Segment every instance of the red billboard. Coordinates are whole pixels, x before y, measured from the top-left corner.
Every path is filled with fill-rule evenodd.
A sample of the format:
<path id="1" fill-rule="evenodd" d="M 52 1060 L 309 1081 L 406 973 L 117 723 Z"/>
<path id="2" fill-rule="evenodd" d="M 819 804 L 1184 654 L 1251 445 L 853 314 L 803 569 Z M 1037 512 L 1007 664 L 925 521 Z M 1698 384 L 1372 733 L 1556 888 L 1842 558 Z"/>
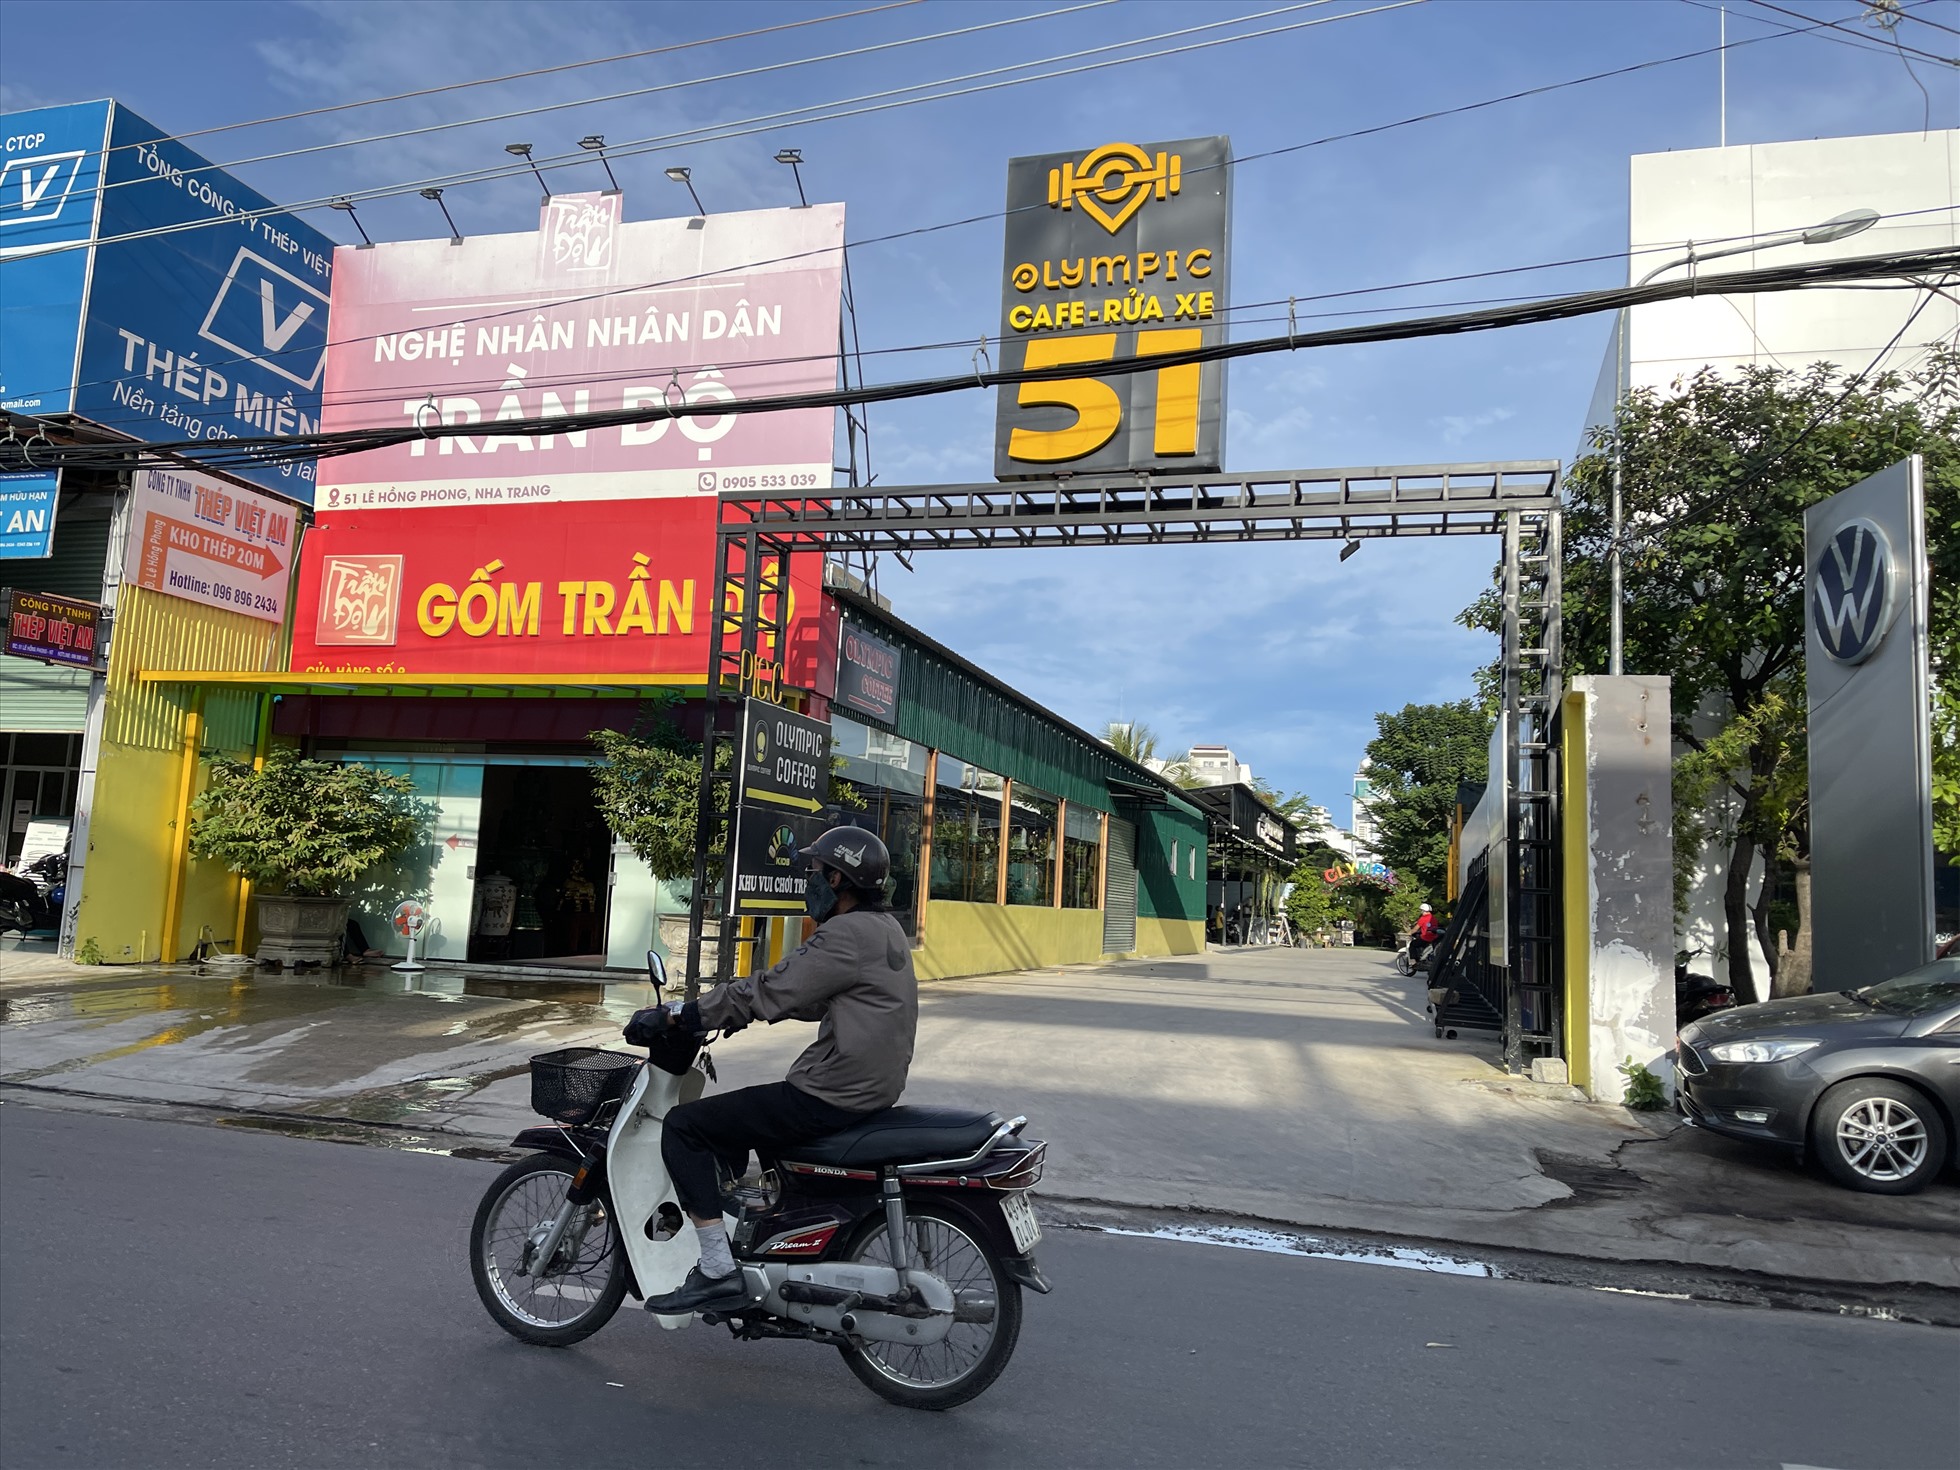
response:
<path id="1" fill-rule="evenodd" d="M 715 500 L 705 497 L 646 503 L 596 502 L 458 512 L 428 509 L 340 515 L 304 542 L 292 665 L 294 672 L 698 674 L 706 670 L 712 575 Z M 822 612 L 820 556 L 814 553 L 794 559 L 788 608 L 793 626 L 787 679 L 806 688 L 817 684 Z"/>
<path id="2" fill-rule="evenodd" d="M 409 242 L 336 252 L 323 426 L 328 431 L 381 424 L 482 425 L 482 430 L 321 461 L 313 531 L 304 539 L 292 662 L 294 671 L 700 674 L 705 668 L 716 494 L 723 487 L 823 491 L 830 488 L 834 415 L 827 408 L 746 416 L 723 412 L 727 402 L 835 386 L 843 221 L 841 205 L 626 223 L 616 194 L 554 197 L 537 233 Z M 549 436 L 497 432 L 499 425 L 532 417 L 667 403 L 673 419 Z M 816 640 L 821 566 L 814 552 L 792 586 L 792 614 Z"/>

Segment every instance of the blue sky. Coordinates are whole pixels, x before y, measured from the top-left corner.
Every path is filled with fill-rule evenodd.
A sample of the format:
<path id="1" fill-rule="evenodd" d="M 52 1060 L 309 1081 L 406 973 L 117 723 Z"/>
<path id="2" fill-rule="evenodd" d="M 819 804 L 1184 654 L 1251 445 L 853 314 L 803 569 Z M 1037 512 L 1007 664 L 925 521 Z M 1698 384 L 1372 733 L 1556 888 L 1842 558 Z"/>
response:
<path id="1" fill-rule="evenodd" d="M 1347 811 L 1342 797 L 1378 710 L 1466 695 L 1489 642 L 1450 623 L 1490 576 L 1494 542 L 1371 542 L 1344 564 L 1328 545 L 932 554 L 880 574 L 898 612 L 1079 724 L 1142 718 L 1171 746 L 1227 742 L 1264 777 Z M 1000 209 L 1008 156 L 1224 132 L 1244 156 L 1716 44 L 1717 14 L 1692 0 L 1433 0 L 1363 15 L 1371 0 L 1343 0 L 1244 23 L 1243 30 L 1328 20 L 1328 24 L 1067 77 L 618 160 L 630 219 L 692 211 L 663 168 L 684 162 L 711 211 L 794 202 L 777 148 L 801 147 L 811 197 L 845 201 L 854 242 Z M 1623 251 L 1629 154 L 1716 144 L 1718 71 L 1713 55 L 1240 165 L 1235 178 L 1233 297 L 1241 303 L 1317 295 Z M 12 4 L 0 11 L 0 103 L 9 109 L 112 95 L 175 133 L 844 12 L 857 6 L 560 3 Z M 586 133 L 638 139 L 1020 64 L 1278 8 L 1124 0 L 958 37 L 604 104 L 583 99 L 1064 8 L 1039 4 L 916 4 L 666 55 L 190 140 L 217 163 L 569 100 L 566 110 L 238 166 L 238 175 L 276 201 L 308 199 L 504 162 L 507 141 L 558 153 Z M 1247 470 L 1570 457 L 1609 330 L 1599 318 L 1469 337 L 1258 358 L 1231 368 L 1227 468 Z M 1954 72 L 1823 36 L 1773 36 L 1788 20 L 1743 0 L 1729 8 L 1728 141 L 1920 130 L 1960 123 Z M 976 341 L 996 328 L 1001 224 L 987 221 L 853 250 L 865 348 Z M 884 484 L 988 479 L 992 394 L 975 393 L 872 410 L 874 468 Z M 1463 285 L 1419 287 L 1301 311 L 1381 306 L 1396 314 L 1469 298 L 1575 291 L 1625 280 L 1622 264 L 1606 261 Z M 450 189 L 446 200 L 466 234 L 532 228 L 536 185 L 502 179 Z M 412 197 L 364 206 L 360 217 L 377 240 L 442 234 L 434 206 Z M 875 356 L 873 380 L 962 370 L 972 348 Z M 1776 0 L 1872 38 L 1853 0 Z M 1910 19 L 1896 33 L 1907 46 L 1954 55 L 1960 37 Z M 1960 30 L 1960 0 L 1931 0 L 1914 14 Z M 561 189 L 603 187 L 590 166 L 553 176 Z M 312 222 L 340 239 L 354 234 L 324 210 Z"/>

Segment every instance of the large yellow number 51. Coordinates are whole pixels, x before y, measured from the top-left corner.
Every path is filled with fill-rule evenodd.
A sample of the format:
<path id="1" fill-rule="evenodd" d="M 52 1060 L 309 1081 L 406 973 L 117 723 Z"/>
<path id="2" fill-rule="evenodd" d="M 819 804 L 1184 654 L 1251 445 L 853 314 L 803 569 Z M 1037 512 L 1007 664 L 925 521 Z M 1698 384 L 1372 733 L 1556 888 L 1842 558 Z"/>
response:
<path id="1" fill-rule="evenodd" d="M 1022 407 L 1056 405 L 1074 410 L 1078 417 L 1072 426 L 1056 430 L 1011 429 L 1007 456 L 1022 462 L 1063 462 L 1087 456 L 1107 444 L 1121 426 L 1122 408 L 1116 391 L 1106 383 L 1095 378 L 1074 378 L 1043 382 L 1023 382 L 1016 401 Z M 1118 335 L 1108 333 L 1064 338 L 1036 338 L 1028 341 L 1024 365 L 1027 369 L 1111 361 Z"/>

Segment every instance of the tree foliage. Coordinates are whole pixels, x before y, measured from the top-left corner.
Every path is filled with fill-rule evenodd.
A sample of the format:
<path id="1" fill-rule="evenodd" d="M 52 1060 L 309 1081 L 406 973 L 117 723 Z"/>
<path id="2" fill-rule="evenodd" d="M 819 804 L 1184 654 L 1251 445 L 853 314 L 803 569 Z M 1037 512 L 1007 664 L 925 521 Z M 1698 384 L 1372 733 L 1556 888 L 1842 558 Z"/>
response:
<path id="1" fill-rule="evenodd" d="M 1450 831 L 1459 783 L 1481 783 L 1487 779 L 1492 717 L 1476 700 L 1466 699 L 1443 704 L 1407 705 L 1398 713 L 1377 713 L 1378 736 L 1367 745 L 1368 775 L 1374 794 L 1368 804 L 1381 832 L 1377 844 L 1381 857 L 1413 891 L 1424 897 L 1445 891 Z"/>
<path id="2" fill-rule="evenodd" d="M 595 730 L 589 735 L 603 758 L 591 766 L 597 808 L 608 829 L 631 848 L 659 880 L 692 879 L 699 845 L 698 808 L 702 760 L 701 743 L 688 739 L 668 718 L 655 716 L 633 731 Z M 719 823 L 709 852 L 712 859 L 722 855 L 725 823 Z M 720 811 L 725 818 L 729 783 L 717 783 Z M 718 768 L 725 769 L 731 760 L 725 747 L 718 755 Z"/>
<path id="3" fill-rule="evenodd" d="M 1119 756 L 1138 764 L 1144 764 L 1157 757 L 1158 737 L 1150 726 L 1141 722 L 1109 721 L 1106 726 L 1103 739 Z"/>
<path id="4" fill-rule="evenodd" d="M 1610 506 L 1614 451 L 1623 455 L 1625 667 L 1671 676 L 1674 738 L 1691 752 L 1675 820 L 1722 846 L 1725 951 L 1730 982 L 1744 999 L 1755 996 L 1749 961 L 1752 942 L 1778 966 L 1766 908 L 1778 874 L 1808 851 L 1808 808 L 1791 796 L 1805 787 L 1803 510 L 1914 453 L 1925 456 L 1934 676 L 1944 720 L 1936 720 L 1936 824 L 1949 843 L 1960 836 L 1960 748 L 1956 748 L 1955 680 L 1960 677 L 1960 353 L 1941 347 L 1913 374 L 1849 374 L 1829 363 L 1797 371 L 1753 366 L 1728 375 L 1705 369 L 1665 394 L 1643 389 L 1630 394 L 1567 477 L 1563 561 L 1564 649 L 1568 672 L 1602 671 L 1608 664 Z M 1498 615 L 1495 594 L 1486 594 L 1460 620 L 1495 632 Z M 1751 868 L 1760 857 L 1769 873 L 1753 905 L 1748 897 Z M 1704 737 L 1710 723 L 1740 725 L 1732 737 L 1711 742 Z"/>
<path id="5" fill-rule="evenodd" d="M 421 835 L 428 815 L 408 778 L 363 764 L 311 761 L 286 748 L 269 754 L 262 768 L 224 758 L 212 762 L 208 787 L 193 801 L 189 847 L 194 856 L 221 861 L 260 888 L 279 889 L 292 896 L 337 896 L 346 890 L 365 872 L 408 849 Z"/>

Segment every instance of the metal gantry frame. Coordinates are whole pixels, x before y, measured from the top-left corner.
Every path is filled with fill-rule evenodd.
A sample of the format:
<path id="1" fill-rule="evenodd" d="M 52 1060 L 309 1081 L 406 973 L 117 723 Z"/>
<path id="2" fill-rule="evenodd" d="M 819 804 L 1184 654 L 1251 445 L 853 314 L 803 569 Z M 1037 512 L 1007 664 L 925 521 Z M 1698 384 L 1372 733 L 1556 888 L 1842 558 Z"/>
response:
<path id="1" fill-rule="evenodd" d="M 823 499 L 727 490 L 720 495 L 698 816 L 698 849 L 688 948 L 688 991 L 696 988 L 711 938 L 716 979 L 732 975 L 736 945 L 723 890 L 729 861 L 710 856 L 732 804 L 743 703 L 772 661 L 779 670 L 788 651 L 789 568 L 794 557 L 1002 548 L 1161 545 L 1493 535 L 1502 541 L 1501 701 L 1507 734 L 1503 760 L 1510 797 L 1502 862 L 1507 925 L 1500 956 L 1506 1063 L 1516 1069 L 1560 1049 L 1554 722 L 1561 685 L 1559 462 L 1528 461 L 1199 475 L 1063 476 L 1011 483 L 834 489 Z M 778 685 L 788 699 L 811 692 Z"/>

